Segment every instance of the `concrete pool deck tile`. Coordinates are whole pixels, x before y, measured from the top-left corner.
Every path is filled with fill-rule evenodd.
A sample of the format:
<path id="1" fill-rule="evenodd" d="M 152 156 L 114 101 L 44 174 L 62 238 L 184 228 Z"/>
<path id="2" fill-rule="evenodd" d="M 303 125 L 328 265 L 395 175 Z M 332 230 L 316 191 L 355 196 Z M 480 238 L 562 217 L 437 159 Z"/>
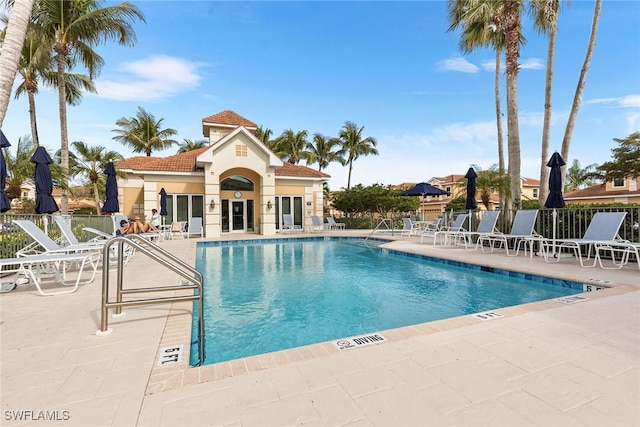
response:
<path id="1" fill-rule="evenodd" d="M 500 395 L 497 399 L 499 402 L 517 412 L 529 421 L 539 426 L 549 426 L 553 425 L 572 426 L 581 426 L 583 424 L 574 418 L 553 407 L 522 390 L 516 390 L 511 392 Z"/>
<path id="2" fill-rule="evenodd" d="M 450 421 L 457 425 L 470 426 L 489 425 L 512 426 L 536 426 L 539 425 L 527 419 L 517 411 L 512 409 L 495 398 L 490 400 L 486 400 L 455 412 L 450 417 Z"/>
<path id="3" fill-rule="evenodd" d="M 320 419 L 329 426 L 340 426 L 350 422 L 364 418 L 365 414 L 361 410 L 342 387 L 336 384 L 330 387 L 316 390 L 307 394 L 311 400 L 314 411 L 318 414 Z"/>
<path id="4" fill-rule="evenodd" d="M 240 411 L 240 419 L 242 424 L 248 426 L 282 426 L 303 425 L 320 419 L 317 413 L 314 409 L 312 400 L 308 394 L 300 394 L 265 404 L 253 406 Z"/>
<path id="5" fill-rule="evenodd" d="M 403 384 L 404 382 L 394 371 L 386 367 L 381 367 L 372 368 L 350 373 L 336 377 L 336 380 L 340 383 L 342 387 L 353 399 L 370 393 L 374 393 L 381 390 L 390 389 Z"/>
<path id="6" fill-rule="evenodd" d="M 374 426 L 415 426 L 432 425 L 437 426 L 449 424 L 438 406 L 433 404 L 435 395 L 444 391 L 439 385 L 425 389 L 417 390 L 411 390 L 404 387 L 396 387 L 365 394 L 354 399 L 355 402 Z M 460 397 L 458 403 L 452 394 L 447 393 L 448 401 L 457 407 L 456 403 L 464 406 L 469 403 Z"/>

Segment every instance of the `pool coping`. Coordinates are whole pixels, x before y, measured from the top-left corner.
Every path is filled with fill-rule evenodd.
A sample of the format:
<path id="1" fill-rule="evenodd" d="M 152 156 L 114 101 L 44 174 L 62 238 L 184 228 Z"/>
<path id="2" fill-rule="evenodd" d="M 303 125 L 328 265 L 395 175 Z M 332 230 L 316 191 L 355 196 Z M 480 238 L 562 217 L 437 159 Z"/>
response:
<path id="1" fill-rule="evenodd" d="M 333 344 L 334 340 L 227 361 L 194 367 L 189 366 L 192 330 L 192 302 L 172 303 L 145 391 L 145 395 L 149 395 L 175 389 L 284 366 L 301 361 L 313 359 L 344 351 L 358 351 L 358 348 L 340 350 Z M 551 299 L 493 310 L 498 316 L 482 319 L 477 313 L 375 332 L 384 336 L 386 341 L 370 345 L 383 345 L 387 342 L 422 336 L 479 324 L 488 321 L 497 321 L 517 315 L 561 307 L 568 304 L 618 295 L 637 290 L 633 285 L 597 282 L 593 284 L 600 289 L 591 292 L 587 291 L 576 295 L 589 294 L 583 299 L 564 301 L 560 298 Z M 288 237 L 284 238 L 213 241 L 199 242 L 208 245 L 238 245 L 253 242 L 292 240 L 321 240 L 350 238 L 345 236 L 339 237 L 328 236 Z M 159 367 L 160 349 L 182 345 L 182 356 L 179 362 Z M 407 248 L 401 249 L 383 248 L 409 256 L 417 256 L 451 262 L 460 262 L 453 259 L 435 257 L 418 253 Z M 515 273 L 532 275 L 579 283 L 589 286 L 584 279 L 560 277 L 556 273 L 545 276 L 517 269 Z M 399 240 L 384 240 L 391 247 Z M 482 266 L 471 262 L 464 263 L 476 267 Z M 362 237 L 349 237 L 353 239 L 362 239 Z"/>

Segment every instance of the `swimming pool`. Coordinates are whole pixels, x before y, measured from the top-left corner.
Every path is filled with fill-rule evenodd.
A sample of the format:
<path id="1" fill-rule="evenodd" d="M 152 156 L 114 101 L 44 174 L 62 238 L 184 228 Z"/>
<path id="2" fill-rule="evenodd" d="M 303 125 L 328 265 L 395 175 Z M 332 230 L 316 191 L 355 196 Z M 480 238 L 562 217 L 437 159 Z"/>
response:
<path id="1" fill-rule="evenodd" d="M 197 249 L 196 268 L 203 273 L 206 335 L 205 364 L 213 363 L 341 338 L 563 296 L 582 292 L 582 284 L 463 264 L 353 244 L 353 240 L 341 239 L 303 238 L 242 244 L 213 242 L 200 243 Z"/>

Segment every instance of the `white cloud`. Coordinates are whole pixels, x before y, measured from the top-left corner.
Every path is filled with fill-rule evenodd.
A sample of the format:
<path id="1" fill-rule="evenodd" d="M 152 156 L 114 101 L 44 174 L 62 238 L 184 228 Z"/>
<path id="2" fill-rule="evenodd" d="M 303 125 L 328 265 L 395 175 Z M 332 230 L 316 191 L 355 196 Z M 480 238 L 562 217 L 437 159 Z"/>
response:
<path id="1" fill-rule="evenodd" d="M 530 58 L 528 59 L 523 60 L 520 62 L 520 66 L 519 68 L 523 70 L 527 69 L 528 70 L 537 70 L 544 69 L 544 65 L 543 61 L 537 58 Z"/>
<path id="2" fill-rule="evenodd" d="M 598 98 L 585 101 L 585 104 L 602 104 L 609 105 L 614 107 L 631 108 L 636 108 L 640 107 L 640 94 L 631 94 L 624 96 L 620 97 L 604 98 Z"/>
<path id="3" fill-rule="evenodd" d="M 481 61 L 481 65 L 482 69 L 486 71 L 495 72 L 496 64 L 496 63 L 495 59 L 487 59 L 489 60 L 485 60 Z M 504 61 L 500 61 L 500 66 L 501 70 L 505 70 L 505 65 Z"/>
<path id="4" fill-rule="evenodd" d="M 481 70 L 479 67 L 469 62 L 465 59 L 461 57 L 452 57 L 442 60 L 437 63 L 437 71 L 453 71 L 469 73 L 476 73 Z"/>
<path id="5" fill-rule="evenodd" d="M 629 114 L 626 118 L 627 125 L 627 129 L 628 133 L 630 133 L 637 132 L 640 127 L 640 113 L 636 113 L 632 114 Z"/>
<path id="6" fill-rule="evenodd" d="M 484 121 L 486 122 L 463 123 L 455 123 L 438 127 L 432 131 L 433 135 L 432 139 L 436 141 L 440 144 L 457 143 L 469 143 L 486 142 L 494 143 L 497 139 L 497 130 L 495 121 Z"/>
<path id="7" fill-rule="evenodd" d="M 544 68 L 544 63 L 539 59 L 535 58 L 532 58 L 521 61 L 519 69 L 524 70 L 536 70 Z M 487 59 L 481 61 L 481 68 L 485 71 L 491 72 L 495 72 L 495 65 L 496 63 L 495 59 Z M 506 68 L 505 62 L 501 60 L 500 63 L 500 68 L 503 72 Z"/>
<path id="8" fill-rule="evenodd" d="M 202 77 L 199 73 L 200 64 L 183 59 L 164 55 L 155 55 L 136 61 L 128 62 L 121 65 L 122 73 L 114 79 L 97 80 L 96 85 L 99 97 L 122 101 L 147 101 L 170 97 L 183 92 L 192 90 L 198 87 Z"/>

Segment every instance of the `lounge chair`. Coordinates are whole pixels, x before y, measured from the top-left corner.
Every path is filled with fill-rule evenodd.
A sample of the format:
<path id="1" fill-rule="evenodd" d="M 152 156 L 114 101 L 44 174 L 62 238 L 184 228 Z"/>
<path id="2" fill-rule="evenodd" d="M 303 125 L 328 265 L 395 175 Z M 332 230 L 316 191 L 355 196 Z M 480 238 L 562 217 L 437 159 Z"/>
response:
<path id="1" fill-rule="evenodd" d="M 172 222 L 171 227 L 169 231 L 169 238 L 173 240 L 173 239 L 180 238 L 184 238 L 187 236 L 185 228 L 187 222 L 183 221 L 176 221 Z"/>
<path id="2" fill-rule="evenodd" d="M 192 217 L 188 222 L 187 233 L 186 233 L 189 238 L 191 234 L 198 235 L 202 238 L 203 236 L 203 232 L 202 217 Z"/>
<path id="3" fill-rule="evenodd" d="M 517 256 L 521 247 L 524 246 L 526 252 L 526 244 L 532 245 L 534 241 L 532 238 L 541 238 L 534 230 L 539 210 L 520 210 L 516 212 L 510 233 L 506 234 L 499 233 L 483 234 L 479 236 L 478 245 L 480 245 L 484 253 L 485 249 L 484 243 L 487 243 L 491 253 L 497 247 L 505 249 L 507 256 Z M 510 244 L 512 244 L 515 252 L 510 252 Z"/>
<path id="4" fill-rule="evenodd" d="M 24 256 L 35 255 L 44 253 L 49 254 L 55 254 L 92 251 L 95 252 L 101 252 L 102 245 L 88 244 L 82 244 L 62 246 L 57 243 L 52 239 L 34 223 L 29 220 L 13 220 L 13 223 L 17 225 L 25 231 L 35 242 L 16 252 L 19 257 Z"/>
<path id="5" fill-rule="evenodd" d="M 485 211 L 476 230 L 474 231 L 454 231 L 450 233 L 454 240 L 454 244 L 461 241 L 464 242 L 465 248 L 469 248 L 478 249 L 480 242 L 480 237 L 496 235 L 497 231 L 496 226 L 497 221 L 500 211 L 494 211 Z M 474 236 L 478 238 L 475 246 L 473 243 Z"/>
<path id="6" fill-rule="evenodd" d="M 596 243 L 596 254 L 600 267 L 604 269 L 621 269 L 624 265 L 628 263 L 631 255 L 635 257 L 639 271 L 640 269 L 640 243 L 636 243 L 628 241 L 615 241 L 617 242 Z M 612 261 L 611 266 L 603 264 L 601 252 L 608 252 Z M 621 257 L 619 262 L 616 262 L 615 254 L 619 253 Z"/>
<path id="7" fill-rule="evenodd" d="M 420 233 L 419 233 L 421 237 L 420 242 L 421 244 L 423 242 L 423 238 L 426 236 L 433 237 L 436 232 L 441 231 L 442 223 L 442 217 L 438 217 L 434 222 L 430 224 L 426 224 L 421 228 Z"/>
<path id="8" fill-rule="evenodd" d="M 312 231 L 316 232 L 320 232 L 324 231 L 325 227 L 323 222 L 321 218 L 318 216 L 315 215 L 311 216 L 312 225 L 311 227 Z"/>
<path id="9" fill-rule="evenodd" d="M 134 235 L 142 237 L 148 240 L 155 241 L 157 243 L 163 239 L 164 233 L 157 231 L 140 232 Z M 117 230 L 119 230 L 121 221 L 129 221 L 129 218 L 127 216 L 119 214 L 112 215 L 113 225 L 113 236 L 118 235 Z"/>
<path id="10" fill-rule="evenodd" d="M 433 244 L 436 245 L 438 237 L 443 236 L 443 245 L 447 245 L 449 236 L 453 235 L 453 233 L 467 231 L 464 226 L 469 216 L 470 215 L 466 214 L 459 214 L 456 218 L 453 225 L 449 227 L 442 227 L 442 229 L 433 233 Z"/>
<path id="11" fill-rule="evenodd" d="M 411 236 L 418 235 L 420 232 L 420 227 L 413 221 L 409 218 L 402 218 L 403 222 L 403 228 L 401 231 L 401 236 Z"/>
<path id="12" fill-rule="evenodd" d="M 294 222 L 291 214 L 283 214 L 282 217 L 283 221 L 282 225 L 281 230 L 284 233 L 298 233 L 303 231 L 301 226 L 299 225 L 294 224 Z"/>
<path id="13" fill-rule="evenodd" d="M 86 242 L 80 242 L 75 235 L 68 221 L 63 217 L 55 214 L 54 219 L 64 238 L 69 245 L 95 245 L 99 247 L 103 246 L 107 239 L 102 235 L 96 234 L 96 237 Z"/>
<path id="14" fill-rule="evenodd" d="M 347 226 L 343 223 L 337 223 L 333 217 L 334 216 L 327 216 L 326 219 L 330 230 L 340 229 L 344 230 Z"/>
<path id="15" fill-rule="evenodd" d="M 582 238 L 572 239 L 548 239 L 542 240 L 542 251 L 546 262 L 557 262 L 562 258 L 559 253 L 562 249 L 571 250 L 580 263 L 581 267 L 594 267 L 598 261 L 598 257 L 596 251 L 596 245 L 604 245 L 617 243 L 623 241 L 618 237 L 618 232 L 626 215 L 626 212 L 597 212 L 593 217 Z M 585 265 L 585 261 L 589 261 L 593 255 L 593 263 Z M 583 257 L 583 247 L 586 247 L 586 257 Z"/>
<path id="16" fill-rule="evenodd" d="M 29 280 L 37 289 L 40 294 L 45 296 L 67 294 L 77 291 L 79 285 L 92 282 L 95 278 L 100 256 L 99 252 L 93 252 L 57 253 L 51 253 L 31 255 L 15 258 L 10 258 L 0 259 L 0 269 L 3 274 L 12 272 L 26 275 Z M 53 275 L 55 282 L 68 286 L 74 286 L 70 289 L 56 292 L 45 292 L 42 288 L 42 283 L 46 275 Z M 72 265 L 78 266 L 77 277 L 73 280 L 69 281 L 66 276 L 68 271 Z M 92 267 L 92 273 L 89 279 L 82 280 L 84 269 L 88 266 Z"/>

